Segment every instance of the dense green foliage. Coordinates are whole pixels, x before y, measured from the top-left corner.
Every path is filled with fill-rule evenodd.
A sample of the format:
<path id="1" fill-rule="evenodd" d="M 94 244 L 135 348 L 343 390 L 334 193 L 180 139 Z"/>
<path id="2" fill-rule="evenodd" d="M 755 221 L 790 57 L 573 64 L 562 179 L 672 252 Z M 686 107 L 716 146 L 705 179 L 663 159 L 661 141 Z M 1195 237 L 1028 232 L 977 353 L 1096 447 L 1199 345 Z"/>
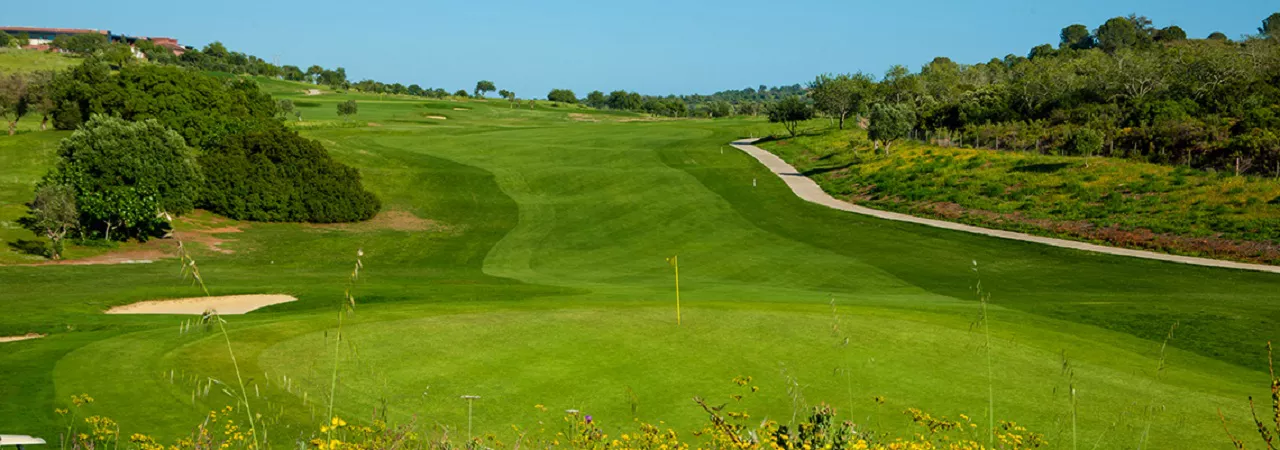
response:
<path id="1" fill-rule="evenodd" d="M 873 106 L 869 118 L 869 125 L 867 131 L 869 139 L 883 144 L 887 154 L 892 142 L 906 137 L 915 124 L 915 112 L 905 105 L 897 104 L 880 103 Z"/>
<path id="2" fill-rule="evenodd" d="M 363 188 L 358 171 L 332 159 L 321 143 L 299 136 L 295 131 L 273 128 L 265 131 L 231 135 L 205 150 L 199 158 L 206 179 L 200 203 L 202 207 L 222 215 L 241 220 L 327 223 L 360 221 L 372 218 L 380 209 L 379 199 Z"/>
<path id="3" fill-rule="evenodd" d="M 108 38 L 105 34 L 91 33 L 82 33 L 84 34 L 65 35 L 67 34 L 57 36 L 50 46 L 70 52 L 84 55 L 88 55 L 107 48 L 109 44 Z"/>
<path id="4" fill-rule="evenodd" d="M 1069 142 L 1080 128 L 1090 128 L 1103 136 L 1103 154 L 1166 164 L 1180 164 L 1243 173 L 1280 175 L 1280 66 L 1280 41 L 1266 36 L 1270 20 L 1264 22 L 1260 36 L 1235 43 L 1224 39 L 1187 40 L 1179 27 L 1156 28 L 1144 16 L 1113 17 L 1091 34 L 1083 24 L 1064 27 L 1058 49 L 1046 44 L 1033 49 L 1029 58 L 1011 55 L 982 64 L 963 65 L 939 56 L 915 74 L 900 66 L 892 67 L 878 83 L 877 102 L 907 104 L 919 117 L 917 134 L 936 137 L 940 142 L 1003 149 L 1052 151 L 1070 155 L 1077 147 Z M 822 108 L 834 117 L 843 115 L 844 108 Z M 826 96 L 813 96 L 826 106 Z"/>
<path id="5" fill-rule="evenodd" d="M 572 90 L 564 89 L 552 89 L 547 96 L 547 100 L 556 102 L 569 103 L 576 103 L 578 100 L 576 96 Z"/>
<path id="6" fill-rule="evenodd" d="M 872 76 L 861 73 L 856 74 L 820 75 L 809 86 L 810 90 L 808 95 L 814 100 L 817 109 L 828 115 L 839 119 L 839 128 L 843 130 L 846 118 L 865 109 L 874 92 L 874 80 Z"/>
<path id="7" fill-rule="evenodd" d="M 74 129 L 94 114 L 109 114 L 133 121 L 153 119 L 181 134 L 192 147 L 204 147 L 225 135 L 278 124 L 275 100 L 260 91 L 254 82 L 235 78 L 223 79 L 176 67 L 155 65 L 128 65 L 113 75 L 104 64 L 88 61 L 56 76 L 53 95 L 55 126 L 60 129 Z"/>
<path id="8" fill-rule="evenodd" d="M 80 214 L 79 226 L 84 234 L 109 240 L 133 238 L 144 240 L 161 234 L 168 222 L 162 213 L 183 214 L 194 208 L 202 180 L 193 152 L 180 135 L 154 119 L 131 123 L 114 117 L 97 115 L 60 144 L 58 163 L 41 183 L 48 186 L 69 186 L 74 192 L 75 202 Z"/>

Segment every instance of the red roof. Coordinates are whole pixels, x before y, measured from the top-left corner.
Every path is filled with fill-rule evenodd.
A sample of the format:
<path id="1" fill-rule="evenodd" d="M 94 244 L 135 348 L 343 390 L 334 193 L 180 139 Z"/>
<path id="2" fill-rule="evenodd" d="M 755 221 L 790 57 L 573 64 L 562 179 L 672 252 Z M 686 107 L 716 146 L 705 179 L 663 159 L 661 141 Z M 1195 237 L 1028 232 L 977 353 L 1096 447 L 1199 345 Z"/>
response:
<path id="1" fill-rule="evenodd" d="M 19 27 L 0 27 L 0 31 L 13 32 L 37 32 L 52 33 L 75 34 L 84 34 L 93 33 L 106 35 L 110 33 L 106 30 L 84 29 L 62 28 Z"/>

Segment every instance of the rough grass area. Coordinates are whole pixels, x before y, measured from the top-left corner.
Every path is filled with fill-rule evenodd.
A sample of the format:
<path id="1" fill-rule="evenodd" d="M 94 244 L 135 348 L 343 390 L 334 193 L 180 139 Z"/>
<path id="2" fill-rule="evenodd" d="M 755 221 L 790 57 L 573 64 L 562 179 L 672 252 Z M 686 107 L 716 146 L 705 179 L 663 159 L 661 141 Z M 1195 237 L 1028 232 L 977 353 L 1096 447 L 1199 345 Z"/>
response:
<path id="1" fill-rule="evenodd" d="M 11 71 L 22 71 L 20 72 L 64 69 L 80 63 L 82 59 L 77 57 L 51 52 L 11 48 L 9 49 L 0 49 L 0 72 Z"/>
<path id="2" fill-rule="evenodd" d="M 834 196 L 871 207 L 1003 229 L 1070 238 L 1127 247 L 1218 258 L 1280 264 L 1280 181 L 1271 178 L 1245 177 L 1110 158 L 1083 158 L 976 149 L 948 148 L 911 141 L 895 142 L 888 156 L 874 150 L 861 129 L 840 130 L 820 128 L 802 136 L 765 141 L 759 145 L 779 155 Z"/>

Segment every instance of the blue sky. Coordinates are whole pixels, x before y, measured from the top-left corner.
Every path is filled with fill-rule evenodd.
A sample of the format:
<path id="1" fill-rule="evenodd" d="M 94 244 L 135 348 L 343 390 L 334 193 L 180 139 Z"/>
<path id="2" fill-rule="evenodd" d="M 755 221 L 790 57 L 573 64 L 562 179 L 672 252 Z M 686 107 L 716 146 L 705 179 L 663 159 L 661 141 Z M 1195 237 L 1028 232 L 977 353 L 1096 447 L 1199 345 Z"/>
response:
<path id="1" fill-rule="evenodd" d="M 175 37 L 187 45 L 202 46 L 217 39 L 235 50 L 288 64 L 345 67 L 350 78 L 470 90 L 478 79 L 489 79 L 523 97 L 542 96 L 551 88 L 569 88 L 582 95 L 591 90 L 627 89 L 648 94 L 707 93 L 750 86 L 803 83 L 824 72 L 865 71 L 880 75 L 893 63 L 916 68 L 941 54 L 963 63 L 981 62 L 1011 53 L 1025 55 L 1034 44 L 1056 43 L 1059 29 L 1075 22 L 1094 28 L 1108 18 L 1137 12 L 1152 19 L 1157 26 L 1179 25 L 1195 38 L 1220 30 L 1233 38 L 1256 31 L 1262 19 L 1280 8 L 1274 0 L 1192 1 L 1175 0 L 1042 2 L 1033 0 L 959 1 L 954 0 L 734 1 L 491 1 L 487 2 L 392 0 L 283 2 L 268 0 L 175 1 L 152 3 L 73 0 L 65 1 L 21 1 L 5 6 L 0 25 L 107 29 L 117 33 Z"/>

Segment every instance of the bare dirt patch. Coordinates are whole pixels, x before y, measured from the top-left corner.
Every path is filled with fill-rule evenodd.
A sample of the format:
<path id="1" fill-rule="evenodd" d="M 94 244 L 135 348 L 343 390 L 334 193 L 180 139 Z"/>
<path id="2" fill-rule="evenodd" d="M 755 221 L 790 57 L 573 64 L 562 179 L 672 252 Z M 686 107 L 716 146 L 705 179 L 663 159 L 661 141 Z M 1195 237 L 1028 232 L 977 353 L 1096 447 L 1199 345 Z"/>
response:
<path id="1" fill-rule="evenodd" d="M 25 335 L 15 336 L 0 336 L 0 343 L 15 342 L 42 338 L 47 335 L 35 333 L 29 333 Z"/>
<path id="2" fill-rule="evenodd" d="M 194 230 L 176 231 L 172 233 L 173 237 L 184 242 L 196 242 L 215 252 L 226 254 L 233 254 L 233 250 L 222 248 L 221 244 L 234 240 L 217 237 L 216 234 L 239 233 L 243 231 L 237 226 L 224 226 L 226 227 L 200 229 Z"/>
<path id="3" fill-rule="evenodd" d="M 394 210 L 381 212 L 372 219 L 363 222 L 351 223 L 319 224 L 308 224 L 307 227 L 315 229 L 358 232 L 385 231 L 383 230 L 414 232 L 437 231 L 447 231 L 449 227 L 429 219 L 420 218 L 407 211 Z"/>
<path id="4" fill-rule="evenodd" d="M 295 297 L 289 295 L 275 294 L 256 294 L 252 295 L 239 295 L 144 301 L 131 304 L 113 307 L 104 312 L 108 314 L 160 314 L 183 315 L 201 315 L 209 311 L 214 311 L 224 315 L 233 315 L 244 314 L 267 306 L 296 301 Z"/>
<path id="5" fill-rule="evenodd" d="M 372 127 L 380 127 L 383 125 L 378 123 L 373 122 L 369 122 L 368 121 L 367 126 Z"/>

